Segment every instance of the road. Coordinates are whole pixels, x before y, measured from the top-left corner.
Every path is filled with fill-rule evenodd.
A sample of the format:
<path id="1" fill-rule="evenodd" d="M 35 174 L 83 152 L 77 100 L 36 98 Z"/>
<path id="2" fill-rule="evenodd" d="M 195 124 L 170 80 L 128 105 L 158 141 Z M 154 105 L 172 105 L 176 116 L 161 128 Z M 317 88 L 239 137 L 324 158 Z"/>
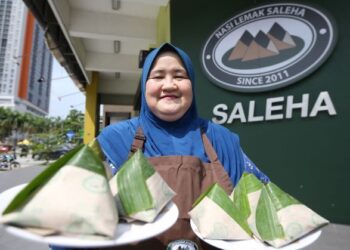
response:
<path id="1" fill-rule="evenodd" d="M 31 180 L 41 172 L 45 167 L 45 161 L 37 161 L 33 160 L 29 157 L 25 157 L 16 159 L 21 163 L 21 168 L 7 171 L 0 171 L 0 193 L 8 189 L 13 187 L 27 182 Z M 3 250 L 49 250 L 48 244 L 29 241 L 15 236 L 5 231 L 2 225 L 0 223 L 0 249 Z"/>
<path id="2" fill-rule="evenodd" d="M 52 162 L 53 161 L 47 162 L 44 160 L 35 160 L 30 157 L 32 156 L 27 156 L 25 157 L 17 157 L 16 161 L 20 163 L 20 168 L 35 167 L 39 167 L 46 166 Z M 0 169 L 1 170 L 0 173 L 3 171 L 5 171 L 4 169 Z M 8 171 L 10 171 L 9 169 Z"/>
<path id="3" fill-rule="evenodd" d="M 28 167 L 45 166 L 49 164 L 51 162 L 47 162 L 44 160 L 35 160 L 31 158 L 31 154 L 30 156 L 22 157 L 17 157 L 16 162 L 17 160 L 20 164 L 20 167 L 23 168 Z"/>

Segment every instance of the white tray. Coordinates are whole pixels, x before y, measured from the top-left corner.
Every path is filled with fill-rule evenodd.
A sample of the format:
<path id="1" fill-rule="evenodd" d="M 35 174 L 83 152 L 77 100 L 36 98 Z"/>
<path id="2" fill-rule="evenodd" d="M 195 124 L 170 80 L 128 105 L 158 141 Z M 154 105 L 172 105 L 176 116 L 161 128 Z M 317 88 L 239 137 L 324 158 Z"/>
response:
<path id="1" fill-rule="evenodd" d="M 7 232 L 21 238 L 47 244 L 65 247 L 86 248 L 91 248 L 113 246 L 124 245 L 148 239 L 158 235 L 170 228 L 177 220 L 179 212 L 177 206 L 173 203 L 169 203 L 157 217 L 155 221 L 151 223 L 142 223 L 138 222 L 128 223 L 119 223 L 118 226 L 116 237 L 112 239 L 91 239 L 63 236 L 49 236 L 43 237 L 20 228 L 12 226 L 3 225 Z M 22 184 L 9 189 L 0 194 L 0 212 L 2 212 L 16 195 L 26 184 Z"/>

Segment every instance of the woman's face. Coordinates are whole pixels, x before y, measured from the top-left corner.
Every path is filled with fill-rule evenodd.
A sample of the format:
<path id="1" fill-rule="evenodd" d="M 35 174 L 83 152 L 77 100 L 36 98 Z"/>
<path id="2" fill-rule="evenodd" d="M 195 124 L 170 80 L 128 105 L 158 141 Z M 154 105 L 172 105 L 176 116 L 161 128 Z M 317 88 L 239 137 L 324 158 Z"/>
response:
<path id="1" fill-rule="evenodd" d="M 145 95 L 146 101 L 152 113 L 162 120 L 171 122 L 179 119 L 184 115 L 191 105 L 193 97 L 192 96 L 192 89 L 191 82 L 179 56 L 173 52 L 164 52 L 158 56 L 150 73 L 145 88 Z"/>

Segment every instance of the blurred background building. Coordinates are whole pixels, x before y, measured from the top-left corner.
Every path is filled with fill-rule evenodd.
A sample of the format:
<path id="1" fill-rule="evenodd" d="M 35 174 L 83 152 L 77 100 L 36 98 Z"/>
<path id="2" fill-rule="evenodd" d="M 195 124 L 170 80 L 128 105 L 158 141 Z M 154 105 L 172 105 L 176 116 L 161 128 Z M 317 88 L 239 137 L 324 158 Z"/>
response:
<path id="1" fill-rule="evenodd" d="M 32 14 L 27 9 L 22 0 L 0 0 L 0 106 L 7 107 L 17 111 L 30 113 L 42 116 L 48 115 L 49 108 L 52 64 L 52 56 L 44 41 L 44 32 L 35 20 Z"/>

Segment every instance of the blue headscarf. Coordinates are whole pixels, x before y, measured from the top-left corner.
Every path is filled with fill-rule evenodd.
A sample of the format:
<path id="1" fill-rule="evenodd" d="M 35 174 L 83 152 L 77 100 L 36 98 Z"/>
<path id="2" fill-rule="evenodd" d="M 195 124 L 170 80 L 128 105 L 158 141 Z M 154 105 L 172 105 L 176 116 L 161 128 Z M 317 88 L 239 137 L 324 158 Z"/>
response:
<path id="1" fill-rule="evenodd" d="M 153 156 L 170 155 L 193 155 L 205 160 L 205 153 L 203 147 L 200 143 L 192 143 L 201 141 L 200 133 L 200 129 L 195 100 L 195 96 L 193 96 L 192 102 L 189 108 L 183 116 L 179 120 L 171 122 L 164 121 L 155 116 L 149 108 L 147 104 L 145 96 L 146 88 L 146 83 L 157 56 L 164 52 L 171 51 L 178 54 L 188 74 L 188 76 L 192 84 L 192 93 L 194 93 L 194 74 L 192 62 L 185 52 L 178 48 L 170 44 L 167 43 L 162 46 L 152 51 L 147 57 L 144 64 L 141 79 L 141 109 L 139 118 L 141 127 L 147 139 L 145 145 L 147 149 L 145 153 Z"/>
<path id="2" fill-rule="evenodd" d="M 208 158 L 205 151 L 201 137 L 201 129 L 205 132 L 217 153 L 218 157 L 234 184 L 236 184 L 245 169 L 245 164 L 244 155 L 241 149 L 238 136 L 224 127 L 198 117 L 194 94 L 192 103 L 186 113 L 178 120 L 171 122 L 161 120 L 153 114 L 146 103 L 145 94 L 145 86 L 151 70 L 156 59 L 162 52 L 169 51 L 175 52 L 181 59 L 191 81 L 192 85 L 192 93 L 195 93 L 194 88 L 195 77 L 192 62 L 186 53 L 180 49 L 168 43 L 166 43 L 149 53 L 144 64 L 141 79 L 141 109 L 139 117 L 134 118 L 113 124 L 105 128 L 97 138 L 108 160 L 116 167 L 116 171 L 127 159 L 137 128 L 141 127 L 146 138 L 144 149 L 144 154 L 148 157 L 175 155 L 187 155 L 199 157 L 203 162 L 208 162 Z"/>

